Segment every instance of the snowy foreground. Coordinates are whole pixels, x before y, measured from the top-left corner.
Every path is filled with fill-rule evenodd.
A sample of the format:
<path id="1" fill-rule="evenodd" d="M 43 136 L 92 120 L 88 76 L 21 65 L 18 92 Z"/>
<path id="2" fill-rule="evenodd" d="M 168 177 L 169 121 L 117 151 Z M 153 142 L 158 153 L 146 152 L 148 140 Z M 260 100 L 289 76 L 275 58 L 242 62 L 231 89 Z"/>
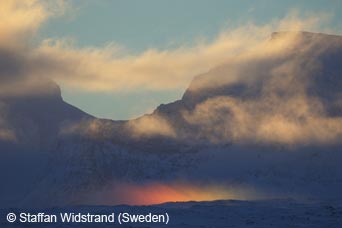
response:
<path id="1" fill-rule="evenodd" d="M 11 209 L 1 210 L 1 220 L 0 227 L 259 227 L 266 228 L 270 227 L 283 228 L 305 227 L 312 228 L 338 228 L 342 227 L 342 202 L 327 202 L 303 203 L 290 200 L 248 201 L 243 201 L 229 200 L 227 201 L 199 202 L 171 203 L 153 206 L 85 206 L 66 208 L 56 208 L 45 210 L 27 210 Z M 23 211 L 33 213 L 43 212 L 46 214 L 58 214 L 62 212 L 70 212 L 86 214 L 108 214 L 115 213 L 115 215 L 125 212 L 131 214 L 163 214 L 168 213 L 170 220 L 168 224 L 160 223 L 128 223 L 120 225 L 117 220 L 113 223 L 31 223 L 10 223 L 6 221 L 6 217 L 7 213 L 12 212 L 18 214 Z"/>

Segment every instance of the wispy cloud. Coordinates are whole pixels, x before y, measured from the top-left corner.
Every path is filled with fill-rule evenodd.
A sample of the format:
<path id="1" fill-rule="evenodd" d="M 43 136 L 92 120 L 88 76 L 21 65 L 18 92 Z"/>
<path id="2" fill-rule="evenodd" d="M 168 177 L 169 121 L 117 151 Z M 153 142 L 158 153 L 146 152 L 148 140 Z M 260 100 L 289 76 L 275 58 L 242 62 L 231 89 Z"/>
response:
<path id="1" fill-rule="evenodd" d="M 307 97 L 297 96 L 287 100 L 279 97 L 268 98 L 266 97 L 251 101 L 243 101 L 239 99 L 223 97 L 218 97 L 209 99 L 197 105 L 194 111 L 184 113 L 185 120 L 192 125 L 198 126 L 198 130 L 194 137 L 206 139 L 214 143 L 227 143 L 231 142 L 240 143 L 277 143 L 290 145 L 305 144 L 313 144 L 332 143 L 337 142 L 342 133 L 342 117 L 330 117 L 320 113 L 316 106 L 321 104 Z"/>
<path id="2" fill-rule="evenodd" d="M 1 2 L 0 15 L 0 95 L 12 95 L 25 94 L 31 92 L 36 92 L 42 82 L 42 74 L 46 79 L 50 68 L 53 64 L 45 60 L 43 55 L 37 51 L 37 46 L 33 44 L 38 30 L 47 19 L 53 16 L 62 14 L 68 5 L 63 1 L 46 1 L 46 2 L 35 0 L 5 0 Z"/>
<path id="3" fill-rule="evenodd" d="M 325 116 L 320 109 L 320 102 L 313 99 L 304 92 L 309 79 L 292 84 L 292 75 L 306 73 L 313 69 L 306 64 L 305 73 L 298 67 L 305 62 L 297 58 L 284 60 L 282 56 L 287 54 L 288 48 L 296 44 L 296 35 L 289 35 L 271 43 L 267 41 L 273 31 L 317 30 L 324 19 L 329 17 L 325 14 L 310 14 L 301 19 L 295 11 L 280 20 L 276 20 L 264 25 L 258 26 L 251 23 L 229 31 L 223 31 L 212 41 L 194 42 L 193 46 L 186 46 L 168 50 L 150 49 L 138 54 L 131 54 L 119 46 L 114 44 L 100 48 L 96 47 L 78 48 L 66 40 L 49 39 L 34 45 L 32 41 L 37 31 L 49 17 L 61 14 L 65 8 L 65 1 L 57 1 L 53 4 L 32 0 L 17 1 L 7 0 L 2 3 L 0 21 L 0 95 L 16 95 L 39 91 L 45 79 L 53 79 L 66 86 L 81 90 L 106 92 L 110 91 L 161 90 L 172 90 L 187 87 L 194 76 L 205 72 L 218 65 L 226 66 L 210 72 L 212 77 L 205 77 L 192 83 L 189 91 L 205 87 L 237 82 L 241 82 L 252 87 L 262 81 L 263 96 L 253 101 L 246 101 L 235 98 L 213 98 L 197 105 L 196 110 L 184 111 L 184 118 L 191 124 L 200 124 L 201 131 L 197 133 L 212 137 L 219 136 L 216 141 L 223 137 L 236 140 L 252 138 L 263 141 L 268 140 L 277 142 L 292 143 L 299 141 L 328 141 L 335 140 L 340 131 L 336 126 L 342 126 L 339 118 Z M 153 116 L 140 119 L 128 123 L 129 129 L 134 129 L 135 134 L 160 134 L 174 137 L 176 134 L 166 118 Z M 231 114 L 219 117 L 221 108 L 227 108 Z M 297 52 L 304 52 L 311 46 L 303 45 Z M 291 96 L 286 98 L 276 95 L 285 92 Z M 214 125 L 221 118 L 224 124 Z M 90 125 L 92 130 L 96 130 L 98 125 Z M 306 121 L 297 121 L 302 118 Z"/>
<path id="4" fill-rule="evenodd" d="M 197 127 L 196 137 L 207 139 L 212 142 L 271 143 L 278 143 L 291 145 L 302 144 L 308 144 L 337 143 L 342 133 L 342 118 L 338 115 L 331 114 L 329 109 L 341 110 L 341 95 L 334 85 L 340 82 L 338 76 L 333 78 L 333 84 L 326 79 L 329 75 L 322 70 L 328 63 L 322 63 L 323 55 L 332 55 L 337 49 L 341 51 L 341 39 L 330 38 L 307 34 L 292 32 L 294 33 L 279 33 L 272 41 L 262 44 L 253 51 L 242 53 L 231 61 L 194 80 L 185 99 L 193 99 L 197 102 L 194 109 L 183 111 L 183 116 L 187 123 Z M 238 94 L 234 93 L 234 85 L 239 87 Z M 224 86 L 227 95 L 219 91 Z M 329 96 L 328 102 L 324 96 Z M 334 70 L 339 71 L 335 68 L 328 71 Z"/>
<path id="5" fill-rule="evenodd" d="M 125 127 L 131 134 L 134 138 L 157 136 L 165 136 L 173 138 L 177 138 L 176 137 L 175 129 L 171 126 L 167 120 L 162 117 L 156 114 L 154 115 L 146 115 L 137 119 L 132 120 L 127 122 L 125 125 Z"/>
<path id="6" fill-rule="evenodd" d="M 62 40 L 47 40 L 43 42 L 38 51 L 58 66 L 49 73 L 57 80 L 61 82 L 65 85 L 80 89 L 92 91 L 169 90 L 177 89 L 186 87 L 195 75 L 208 71 L 211 68 L 228 60 L 233 56 L 257 46 L 262 41 L 266 40 L 273 31 L 284 30 L 297 30 L 314 28 L 320 20 L 315 16 L 301 19 L 292 14 L 282 20 L 261 26 L 251 24 L 229 31 L 224 31 L 219 34 L 217 38 L 210 42 L 196 42 L 190 47 L 181 47 L 169 50 L 161 50 L 153 49 L 147 50 L 142 53 L 133 55 L 129 53 L 124 53 L 123 49 L 113 44 L 102 48 L 87 48 L 79 49 L 75 48 L 67 42 Z"/>
<path id="7" fill-rule="evenodd" d="M 48 39 L 37 45 L 33 45 L 31 41 L 42 24 L 52 16 L 59 15 L 64 12 L 67 5 L 64 1 L 48 1 L 48 3 L 42 1 L 30 0 L 19 1 L 15 0 L 7 0 L 2 3 L 0 29 L 1 33 L 0 44 L 1 79 L 6 78 L 15 78 L 20 75 L 21 84 L 23 84 L 23 74 L 26 81 L 24 84 L 30 84 L 29 88 L 36 84 L 39 79 L 46 77 L 51 78 L 64 85 L 79 90 L 106 92 L 115 91 L 154 90 L 173 90 L 181 88 L 185 89 L 194 76 L 207 71 L 211 68 L 226 61 L 231 57 L 251 48 L 267 38 L 272 31 L 281 30 L 291 30 L 312 29 L 320 23 L 322 15 L 312 15 L 301 19 L 294 13 L 289 14 L 286 18 L 261 26 L 251 24 L 229 31 L 222 31 L 212 42 L 197 41 L 191 46 L 185 46 L 168 50 L 150 49 L 138 54 L 131 54 L 118 45 L 112 44 L 101 48 L 97 47 L 77 48 L 69 40 Z M 13 89 L 7 89 L 8 91 L 13 93 Z M 6 90 L 3 84 L 2 91 Z M 12 84 L 8 87 L 13 88 Z"/>
<path id="8" fill-rule="evenodd" d="M 50 17 L 56 15 L 60 15 L 64 12 L 67 7 L 65 0 L 53 1 L 25 0 L 5 0 L 1 2 L 0 15 L 0 46 L 13 47 L 27 45 L 31 40 L 43 23 Z"/>
<path id="9" fill-rule="evenodd" d="M 0 141 L 6 141 L 15 142 L 17 139 L 17 137 L 14 130 L 8 124 L 8 116 L 6 104 L 0 102 Z"/>

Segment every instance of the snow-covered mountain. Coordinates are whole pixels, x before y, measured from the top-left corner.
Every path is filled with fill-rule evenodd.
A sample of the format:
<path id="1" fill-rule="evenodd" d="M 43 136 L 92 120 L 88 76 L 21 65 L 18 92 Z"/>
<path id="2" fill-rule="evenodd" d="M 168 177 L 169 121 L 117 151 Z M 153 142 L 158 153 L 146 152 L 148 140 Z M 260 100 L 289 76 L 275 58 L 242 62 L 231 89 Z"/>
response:
<path id="1" fill-rule="evenodd" d="M 283 228 L 292 227 L 315 228 L 329 227 L 334 228 L 340 228 L 342 220 L 342 207 L 340 202 L 299 202 L 289 199 L 277 199 L 279 200 L 257 201 L 244 201 L 234 200 L 203 202 L 179 202 L 148 206 L 128 206 L 124 205 L 112 206 L 81 206 L 69 208 L 64 207 L 60 208 L 30 210 L 31 214 L 42 212 L 58 216 L 61 212 L 65 213 L 72 212 L 76 214 L 80 213 L 83 215 L 88 213 L 109 215 L 114 212 L 116 217 L 120 213 L 128 213 L 131 215 L 147 215 L 150 213 L 157 215 L 168 213 L 170 217 L 167 227 L 175 228 L 186 227 L 221 228 L 226 227 L 239 228 L 243 227 L 256 228 L 262 227 L 265 228 Z M 154 223 L 150 222 L 138 223 L 140 222 L 124 222 L 120 225 L 118 221 L 105 223 L 63 223 L 59 218 L 57 223 L 50 223 L 48 227 L 82 227 L 86 226 L 93 227 L 125 227 L 125 228 L 138 226 L 159 228 L 157 227 L 165 227 L 166 224 L 161 222 Z M 1 227 L 23 227 L 22 223 L 14 223 L 10 224 L 6 221 L 0 221 Z M 0 209 L 0 216 L 4 218 L 9 211 Z M 35 228 L 46 227 L 48 224 L 40 223 L 35 223 Z M 23 211 L 21 208 L 10 212 L 19 213 Z"/>
<path id="2" fill-rule="evenodd" d="M 1 189 L 1 193 L 2 205 L 12 205 L 12 203 L 20 201 L 35 187 L 37 178 L 43 173 L 49 156 L 49 152 L 55 145 L 61 126 L 83 119 L 91 119 L 91 116 L 72 106 L 64 102 L 61 96 L 60 87 L 53 82 L 48 80 L 42 80 L 39 84 L 35 84 L 35 88 L 24 93 L 20 94 L 0 94 L 0 159 L 1 179 L 5 183 Z"/>
<path id="3" fill-rule="evenodd" d="M 8 144 L 12 143 L 18 145 L 23 145 L 27 151 L 31 147 L 36 150 L 49 148 L 58 136 L 61 126 L 70 123 L 84 119 L 91 119 L 92 117 L 75 107 L 64 102 L 61 95 L 61 91 L 58 85 L 51 81 L 46 80 L 39 83 L 41 84 L 34 88 L 34 91 L 18 95 L 8 95 L 2 94 L 0 95 L 1 113 L 1 120 L 3 124 L 1 128 L 2 133 L 7 129 L 11 136 L 0 138 L 0 143 Z"/>
<path id="4" fill-rule="evenodd" d="M 242 53 L 229 61 L 195 78 L 180 100 L 160 106 L 151 114 L 129 121 L 117 121 L 97 119 L 64 102 L 57 85 L 49 81 L 43 83 L 38 93 L 15 96 L 1 96 L 0 142 L 1 158 L 1 178 L 6 185 L 1 189 L 0 200 L 2 206 L 29 205 L 43 206 L 77 204 L 95 201 L 92 196 L 100 192 L 106 192 L 108 187 L 124 182 L 135 183 L 156 182 L 171 183 L 180 181 L 198 185 L 219 185 L 231 190 L 246 189 L 256 198 L 288 196 L 305 198 L 338 197 L 342 187 L 341 156 L 342 116 L 342 37 L 304 32 L 298 33 L 272 33 L 272 38 L 249 53 Z"/>

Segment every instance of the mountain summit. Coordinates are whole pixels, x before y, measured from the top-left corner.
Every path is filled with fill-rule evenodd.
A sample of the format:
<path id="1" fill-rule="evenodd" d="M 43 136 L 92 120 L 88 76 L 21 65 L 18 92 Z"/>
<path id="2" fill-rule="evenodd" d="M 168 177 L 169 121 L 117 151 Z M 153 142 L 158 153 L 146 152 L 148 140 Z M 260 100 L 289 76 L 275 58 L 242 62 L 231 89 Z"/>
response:
<path id="1" fill-rule="evenodd" d="M 341 134 L 342 97 L 341 93 L 342 83 L 342 68 L 340 63 L 342 59 L 342 36 L 320 34 L 305 32 L 282 32 L 272 34 L 272 38 L 254 50 L 235 56 L 225 63 L 201 75 L 195 77 L 181 99 L 173 103 L 159 106 L 154 114 L 167 120 L 176 131 L 178 136 L 193 140 L 202 140 L 218 143 L 264 143 L 268 144 L 279 143 L 289 145 L 322 142 L 336 143 Z"/>
<path id="2" fill-rule="evenodd" d="M 50 81 L 38 84 L 33 93 L 19 93 L 1 94 L 0 145 L 4 164 L 18 164 L 14 165 L 3 165 L 0 173 L 19 173 L 17 181 L 11 180 L 0 195 L 3 202 L 8 204 L 34 202 L 38 197 L 45 206 L 103 201 L 100 196 L 90 197 L 100 192 L 107 192 L 114 186 L 127 182 L 185 181 L 198 183 L 203 178 L 233 190 L 245 187 L 255 189 L 260 197 L 271 194 L 275 195 L 317 197 L 338 197 L 337 190 L 341 189 L 342 178 L 340 164 L 342 160 L 341 150 L 342 122 L 342 36 L 301 32 L 281 32 L 272 34 L 271 38 L 248 52 L 231 57 L 227 62 L 195 77 L 181 99 L 172 103 L 159 106 L 152 114 L 128 121 L 116 121 L 97 119 L 64 102 L 58 86 Z M 28 184 L 26 188 L 18 188 L 24 179 Z M 10 191 L 17 188 L 17 194 Z"/>
<path id="3" fill-rule="evenodd" d="M 45 150 L 51 146 L 58 137 L 60 129 L 63 124 L 71 123 L 86 118 L 91 118 L 91 116 L 63 101 L 60 88 L 57 84 L 49 80 L 41 80 L 33 85 L 28 83 L 15 83 L 24 87 L 24 90 L 7 94 L 0 94 L 1 120 L 3 125 L 0 131 L 6 131 L 11 132 L 11 137 L 0 139 L 0 143 L 7 143 L 21 145 L 26 149 L 23 150 L 38 149 L 43 149 Z"/>

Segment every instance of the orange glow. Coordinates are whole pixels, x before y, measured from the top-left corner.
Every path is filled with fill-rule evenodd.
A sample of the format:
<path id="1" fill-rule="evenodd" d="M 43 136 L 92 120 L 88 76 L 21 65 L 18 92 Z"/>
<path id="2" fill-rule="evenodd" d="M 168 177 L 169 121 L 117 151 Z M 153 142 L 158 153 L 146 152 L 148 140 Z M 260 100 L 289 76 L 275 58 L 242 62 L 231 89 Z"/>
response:
<path id="1" fill-rule="evenodd" d="M 237 198 L 237 196 L 228 192 L 228 190 L 221 187 L 207 187 L 185 184 L 170 184 L 153 183 L 149 184 L 136 185 L 130 184 L 120 184 L 120 186 L 116 186 L 112 192 L 111 191 L 110 197 L 106 197 L 106 203 L 117 204 L 141 205 L 145 205 L 158 204 L 167 202 L 192 201 L 207 201 L 223 199 L 228 199 Z"/>

